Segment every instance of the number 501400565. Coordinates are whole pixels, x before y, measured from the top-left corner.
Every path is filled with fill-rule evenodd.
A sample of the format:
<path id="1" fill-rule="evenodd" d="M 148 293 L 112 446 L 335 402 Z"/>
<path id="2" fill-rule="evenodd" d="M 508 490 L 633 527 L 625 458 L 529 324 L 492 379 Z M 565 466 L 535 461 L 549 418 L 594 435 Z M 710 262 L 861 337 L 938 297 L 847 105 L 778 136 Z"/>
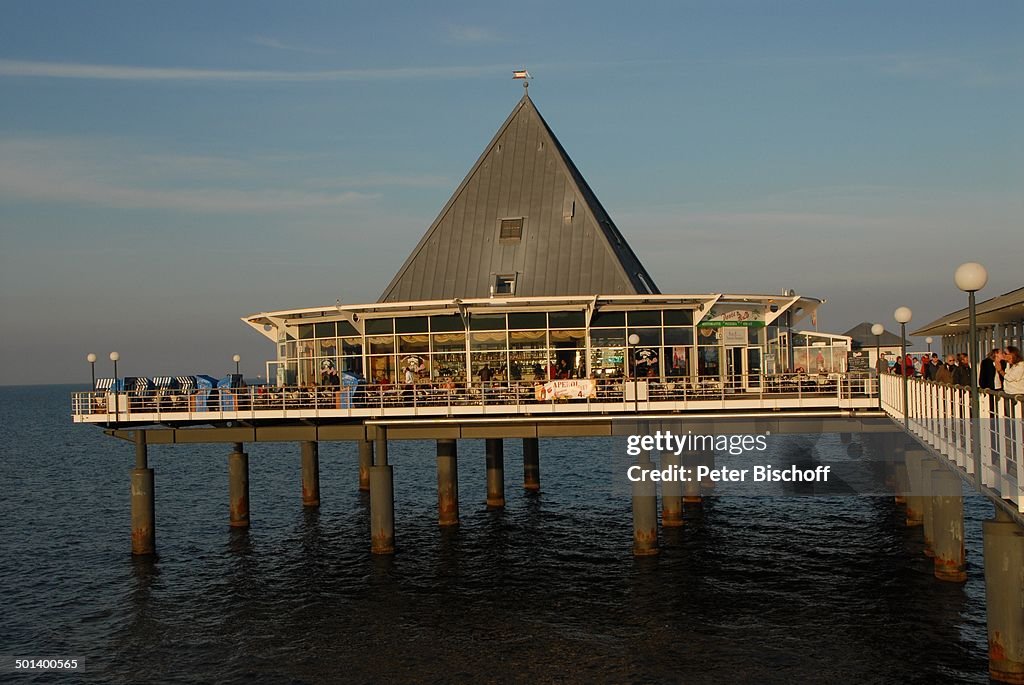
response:
<path id="1" fill-rule="evenodd" d="M 82 663 L 81 659 L 73 658 L 14 658 L 14 670 L 27 671 L 68 671 L 79 670 Z"/>

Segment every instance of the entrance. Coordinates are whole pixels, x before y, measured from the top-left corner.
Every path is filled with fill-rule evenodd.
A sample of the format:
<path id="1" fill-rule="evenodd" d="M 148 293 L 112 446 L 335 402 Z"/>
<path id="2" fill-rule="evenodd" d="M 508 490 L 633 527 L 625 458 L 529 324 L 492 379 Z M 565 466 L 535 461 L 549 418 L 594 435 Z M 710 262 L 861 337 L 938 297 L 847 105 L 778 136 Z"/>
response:
<path id="1" fill-rule="evenodd" d="M 726 371 L 726 387 L 728 391 L 737 392 L 747 391 L 752 392 L 759 392 L 761 385 L 761 366 L 762 352 L 759 347 L 730 347 L 725 349 L 727 366 Z"/>

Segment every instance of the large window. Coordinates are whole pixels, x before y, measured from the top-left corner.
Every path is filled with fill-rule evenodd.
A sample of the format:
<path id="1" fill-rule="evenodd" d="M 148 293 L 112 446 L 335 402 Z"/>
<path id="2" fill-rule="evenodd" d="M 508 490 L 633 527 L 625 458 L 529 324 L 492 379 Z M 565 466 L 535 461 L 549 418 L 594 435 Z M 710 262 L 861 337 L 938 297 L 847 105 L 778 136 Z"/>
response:
<path id="1" fill-rule="evenodd" d="M 720 329 L 710 326 L 694 327 L 692 310 L 646 309 L 625 311 L 599 310 L 591 315 L 587 329 L 587 314 L 583 309 L 567 311 L 465 312 L 458 314 L 402 316 L 364 319 L 362 336 L 350 321 L 301 323 L 286 329 L 295 335 L 282 335 L 278 359 L 290 381 L 304 385 L 337 383 L 340 373 L 360 375 L 370 382 L 390 384 L 427 383 L 451 379 L 457 382 L 479 383 L 481 370 L 493 381 L 530 382 L 554 379 L 644 377 L 652 379 L 721 377 Z M 749 344 L 767 344 L 759 330 L 749 330 Z M 818 361 L 804 358 L 809 365 Z M 835 368 L 834 361 L 824 366 Z"/>

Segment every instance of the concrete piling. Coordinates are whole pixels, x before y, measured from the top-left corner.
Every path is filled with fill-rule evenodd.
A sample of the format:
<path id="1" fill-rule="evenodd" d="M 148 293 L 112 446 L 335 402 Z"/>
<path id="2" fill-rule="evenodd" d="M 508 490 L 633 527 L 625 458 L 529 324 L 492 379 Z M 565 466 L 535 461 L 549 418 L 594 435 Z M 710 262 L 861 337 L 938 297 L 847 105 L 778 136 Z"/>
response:
<path id="1" fill-rule="evenodd" d="M 1024 684 L 1024 571 L 1024 529 L 997 507 L 995 519 L 983 522 L 985 579 L 987 612 L 990 677 L 998 682 Z"/>
<path id="2" fill-rule="evenodd" d="M 369 491 L 370 487 L 369 474 L 369 470 L 372 465 L 374 460 L 374 443 L 367 440 L 358 440 L 359 458 L 359 491 Z"/>
<path id="3" fill-rule="evenodd" d="M 320 505 L 319 461 L 318 452 L 318 441 L 301 441 L 301 468 L 302 490 L 302 506 L 314 507 Z"/>
<path id="4" fill-rule="evenodd" d="M 235 443 L 233 452 L 229 455 L 228 462 L 229 487 L 230 527 L 246 527 L 250 526 L 248 455 L 244 452 L 242 443 Z"/>
<path id="5" fill-rule="evenodd" d="M 922 462 L 924 458 L 924 454 L 921 450 L 905 449 L 904 454 L 905 471 L 907 476 L 908 488 L 905 497 L 906 526 L 910 527 L 923 526 L 924 501 L 922 495 Z"/>
<path id="6" fill-rule="evenodd" d="M 640 463 L 644 477 L 632 483 L 633 538 L 634 536 L 633 551 L 634 556 L 648 556 L 657 555 L 659 551 L 657 520 L 657 496 L 656 483 L 648 477 L 650 472 L 654 467 L 646 457 Z"/>
<path id="7" fill-rule="evenodd" d="M 921 475 L 920 479 L 921 489 L 921 502 L 922 508 L 921 512 L 924 547 L 923 553 L 929 557 L 934 557 L 935 518 L 934 520 L 935 497 L 932 488 L 932 472 L 942 468 L 936 459 L 927 456 L 921 460 Z"/>
<path id="8" fill-rule="evenodd" d="M 487 495 L 486 504 L 489 509 L 499 509 L 505 507 L 504 484 L 504 464 L 503 439 L 486 439 L 485 443 L 486 459 L 486 473 Z"/>
<path id="9" fill-rule="evenodd" d="M 702 504 L 702 493 L 703 489 L 708 488 L 707 484 L 697 480 L 698 467 L 701 465 L 707 465 L 707 457 L 701 454 L 692 452 L 690 453 L 685 453 L 682 458 L 684 468 L 686 468 L 689 474 L 689 479 L 682 484 L 683 490 L 683 503 L 685 507 L 700 507 Z"/>
<path id="10" fill-rule="evenodd" d="M 539 438 L 523 438 L 523 445 L 524 469 L 524 489 L 532 491 L 538 491 L 540 487 L 539 442 Z"/>
<path id="11" fill-rule="evenodd" d="M 962 488 L 960 478 L 946 468 L 931 470 L 933 504 L 932 513 L 934 536 L 933 541 L 934 573 L 937 579 L 952 582 L 963 582 L 967 581 L 964 539 L 964 526 Z"/>
<path id="12" fill-rule="evenodd" d="M 677 480 L 662 481 L 662 526 L 667 527 L 679 527 L 684 525 L 682 500 L 683 488 L 682 483 Z M 662 456 L 660 465 L 663 470 L 670 468 L 676 470 L 680 464 L 680 457 L 671 452 L 665 452 Z"/>
<path id="13" fill-rule="evenodd" d="M 375 464 L 369 468 L 371 544 L 371 553 L 385 555 L 394 554 L 394 508 L 393 467 L 388 464 L 387 435 L 385 427 L 377 426 Z"/>
<path id="14" fill-rule="evenodd" d="M 438 525 L 445 526 L 459 525 L 459 503 L 457 457 L 457 441 L 452 439 L 438 439 L 437 444 L 437 476 L 438 498 Z"/>
<path id="15" fill-rule="evenodd" d="M 905 448 L 895 435 L 885 434 L 882 441 L 885 458 L 891 469 L 891 484 L 894 489 L 894 500 L 897 505 L 905 505 L 910 486 L 906 467 L 905 456 L 906 452 Z"/>
<path id="16" fill-rule="evenodd" d="M 131 531 L 133 555 L 149 555 L 155 553 L 155 510 L 154 471 L 148 467 L 148 452 L 146 432 L 138 429 L 135 433 L 136 464 L 131 473 Z"/>

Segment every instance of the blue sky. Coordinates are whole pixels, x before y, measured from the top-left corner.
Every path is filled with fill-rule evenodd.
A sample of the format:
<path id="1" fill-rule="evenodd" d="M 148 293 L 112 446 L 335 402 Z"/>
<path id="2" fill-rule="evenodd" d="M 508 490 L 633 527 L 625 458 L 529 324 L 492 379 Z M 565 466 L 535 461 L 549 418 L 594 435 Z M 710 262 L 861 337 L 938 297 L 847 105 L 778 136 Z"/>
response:
<path id="1" fill-rule="evenodd" d="M 827 299 L 818 327 L 840 332 L 865 319 L 891 324 L 893 308 L 906 303 L 921 324 L 963 305 L 951 275 L 959 262 L 981 260 L 992 274 L 983 299 L 1021 286 L 1024 167 L 1024 3 L 822 2 L 503 3 L 51 2 L 0 2 L 0 299 L 9 323 L 0 344 L 1 383 L 70 382 L 88 378 L 85 353 L 120 350 L 127 375 L 228 371 L 236 351 L 252 376 L 274 350 L 237 318 L 261 310 L 375 300 L 522 94 L 510 71 L 529 67 L 533 100 L 664 292 L 776 292 L 786 287 Z"/>

